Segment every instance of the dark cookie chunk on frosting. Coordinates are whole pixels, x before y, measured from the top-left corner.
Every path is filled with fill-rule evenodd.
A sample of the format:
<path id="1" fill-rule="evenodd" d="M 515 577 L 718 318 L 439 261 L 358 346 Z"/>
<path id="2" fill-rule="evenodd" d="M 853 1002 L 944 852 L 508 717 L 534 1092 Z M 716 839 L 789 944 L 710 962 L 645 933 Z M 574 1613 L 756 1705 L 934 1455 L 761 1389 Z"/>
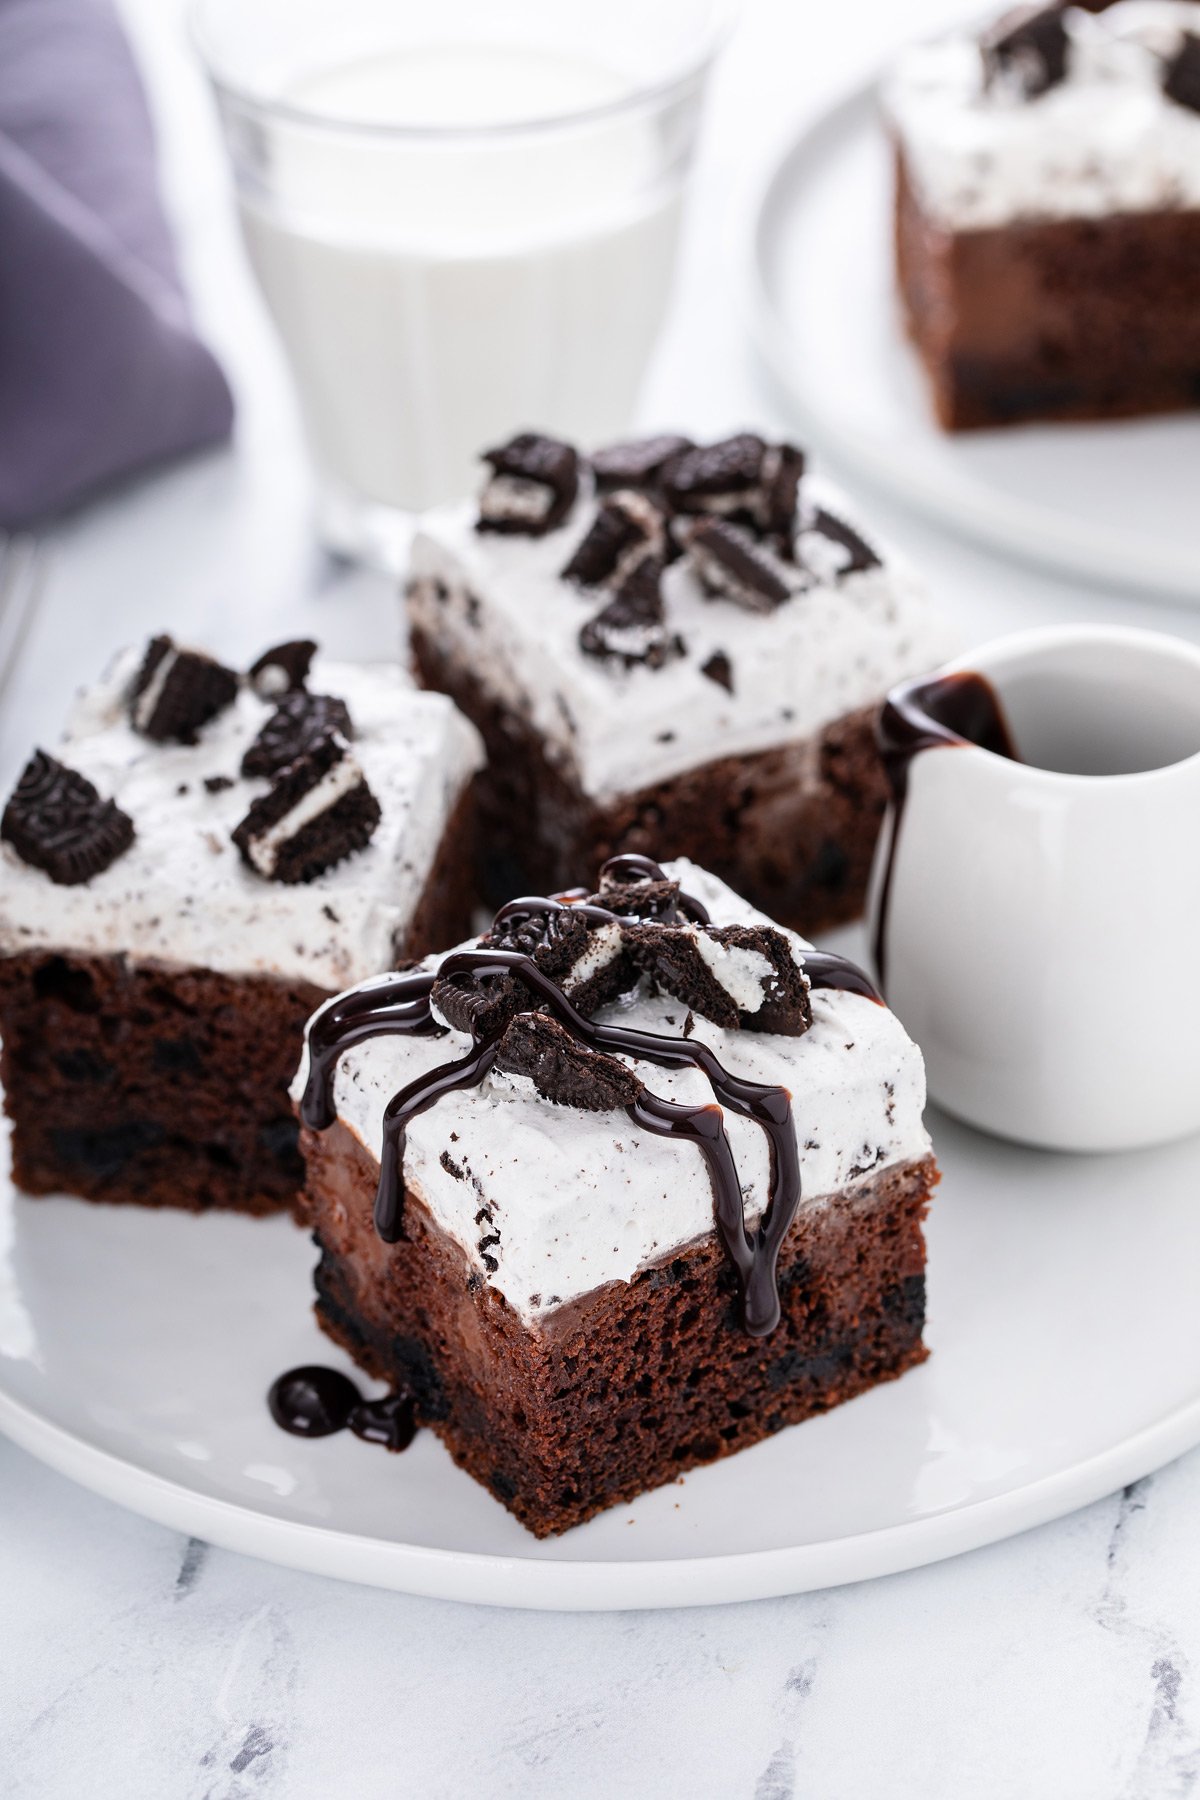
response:
<path id="1" fill-rule="evenodd" d="M 334 732 L 347 740 L 353 740 L 354 732 L 348 708 L 340 698 L 297 690 L 284 695 L 243 756 L 240 773 L 248 777 L 261 776 L 272 778 L 296 760 L 308 753 L 328 735 Z"/>
<path id="2" fill-rule="evenodd" d="M 9 843 L 24 862 L 45 872 L 54 883 L 66 886 L 83 884 L 112 864 L 132 844 L 135 834 L 132 820 L 110 799 L 105 801 L 87 778 L 39 749 L 28 762 L 0 818 L 0 838 Z"/>
<path id="3" fill-rule="evenodd" d="M 661 584 L 663 559 L 650 554 L 642 557 L 606 606 L 579 630 L 580 648 L 589 656 L 623 665 L 627 670 L 639 665 L 657 670 L 686 651 L 681 636 L 666 629 Z"/>
<path id="4" fill-rule="evenodd" d="M 985 87 L 1005 89 L 1026 100 L 1035 99 L 1066 79 L 1069 43 L 1062 6 L 1025 6 L 1006 13 L 982 38 L 981 45 Z"/>
<path id="5" fill-rule="evenodd" d="M 574 504 L 579 487 L 579 459 L 576 450 L 568 443 L 535 433 L 521 433 L 505 445 L 484 453 L 483 459 L 493 471 L 480 496 L 477 530 L 536 536 L 545 535 L 564 521 Z"/>
<path id="6" fill-rule="evenodd" d="M 628 923 L 623 932 L 635 961 L 662 987 L 696 1013 L 729 1030 L 744 1028 L 785 1035 L 801 1035 L 812 1024 L 808 984 L 785 936 L 773 926 L 761 925 L 716 927 L 712 926 Z"/>
<path id="7" fill-rule="evenodd" d="M 291 640 L 272 647 L 257 659 L 248 672 L 248 679 L 255 692 L 267 700 L 303 688 L 318 645 L 312 640 Z"/>
<path id="8" fill-rule="evenodd" d="M 769 613 L 791 598 L 797 590 L 795 579 L 772 553 L 739 526 L 723 519 L 701 519 L 688 535 L 687 559 L 705 591 L 712 597 L 729 600 L 755 613 Z"/>
<path id="9" fill-rule="evenodd" d="M 760 473 L 759 523 L 762 529 L 777 545 L 784 555 L 791 556 L 800 485 L 805 471 L 804 453 L 791 444 L 784 443 L 767 448 L 763 456 Z"/>
<path id="10" fill-rule="evenodd" d="M 1166 64 L 1163 77 L 1163 92 L 1172 101 L 1192 111 L 1200 112 L 1200 36 L 1186 31 L 1176 55 Z"/>
<path id="11" fill-rule="evenodd" d="M 306 882 L 368 844 L 381 818 L 380 807 L 345 739 L 331 731 L 308 751 L 283 770 L 270 790 L 256 801 L 231 835 L 247 865 L 265 878 L 287 884 Z"/>
<path id="12" fill-rule="evenodd" d="M 591 903 L 600 905 L 621 918 L 644 920 L 674 920 L 679 918 L 680 884 L 664 877 L 638 881 L 605 881 L 598 892 L 591 897 Z"/>
<path id="13" fill-rule="evenodd" d="M 562 570 L 562 577 L 584 586 L 599 586 L 612 582 L 618 585 L 631 574 L 642 557 L 653 554 L 662 559 L 667 549 L 666 519 L 659 507 L 648 497 L 633 490 L 619 490 L 602 503 L 591 526 Z"/>
<path id="14" fill-rule="evenodd" d="M 804 569 L 822 581 L 836 580 L 881 565 L 881 560 L 875 551 L 851 525 L 818 506 L 803 519 L 796 546 L 797 560 Z"/>
<path id="15" fill-rule="evenodd" d="M 580 1012 L 590 1013 L 635 985 L 637 973 L 614 925 L 583 906 L 538 898 L 521 898 L 502 907 L 489 931 L 479 941 L 479 948 L 515 951 L 531 957 L 541 972 L 556 982 Z M 515 976 L 501 972 L 482 975 L 443 977 L 435 983 L 432 999 L 439 1013 L 457 1030 L 490 1036 L 530 1003 L 526 990 Z"/>
<path id="16" fill-rule="evenodd" d="M 761 509 L 761 477 L 767 446 L 757 434 L 741 433 L 708 446 L 694 447 L 673 458 L 663 471 L 662 487 L 670 506 L 681 512 L 718 514 L 758 522 Z"/>
<path id="17" fill-rule="evenodd" d="M 602 492 L 618 488 L 654 488 L 668 462 L 694 447 L 691 440 L 679 434 L 662 433 L 642 439 L 626 441 L 605 447 L 593 453 L 589 459 L 598 490 Z"/>
<path id="18" fill-rule="evenodd" d="M 730 660 L 725 652 L 717 650 L 701 666 L 700 673 L 732 695 L 734 691 L 733 672 Z"/>
<path id="19" fill-rule="evenodd" d="M 635 1074 L 616 1058 L 583 1046 L 552 1018 L 540 1013 L 522 1012 L 507 1027 L 500 1042 L 495 1066 L 504 1073 L 530 1078 L 540 1096 L 554 1103 L 592 1112 L 612 1111 L 630 1106 L 640 1097 L 644 1086 Z"/>
<path id="20" fill-rule="evenodd" d="M 166 634 L 152 638 L 129 695 L 129 719 L 135 729 L 155 742 L 195 743 L 200 728 L 234 702 L 240 685 L 237 674 L 204 653 L 180 647 Z"/>

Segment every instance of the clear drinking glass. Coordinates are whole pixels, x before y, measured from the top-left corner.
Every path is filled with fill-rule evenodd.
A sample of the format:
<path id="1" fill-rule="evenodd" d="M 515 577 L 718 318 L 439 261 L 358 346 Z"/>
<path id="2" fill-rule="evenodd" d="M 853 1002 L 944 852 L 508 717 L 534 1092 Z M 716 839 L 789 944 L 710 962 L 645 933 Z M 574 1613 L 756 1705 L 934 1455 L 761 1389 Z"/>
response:
<path id="1" fill-rule="evenodd" d="M 712 0 L 396 0 L 196 0 L 193 27 L 218 97 L 247 247 L 291 364 L 320 488 L 320 533 L 336 550 L 393 563 L 413 512 L 466 492 L 477 482 L 479 450 L 529 426 L 594 445 L 624 432 L 668 300 L 683 183 L 693 146 L 704 80 L 722 34 L 726 7 Z"/>

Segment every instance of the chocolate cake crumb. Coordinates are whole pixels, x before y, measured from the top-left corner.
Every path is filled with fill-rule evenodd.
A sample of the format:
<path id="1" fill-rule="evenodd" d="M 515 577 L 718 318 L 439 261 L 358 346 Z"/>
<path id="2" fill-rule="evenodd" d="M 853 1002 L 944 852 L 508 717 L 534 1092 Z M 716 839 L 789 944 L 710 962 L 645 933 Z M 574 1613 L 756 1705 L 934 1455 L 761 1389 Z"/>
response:
<path id="1" fill-rule="evenodd" d="M 135 834 L 132 820 L 110 799 L 104 800 L 90 780 L 39 749 L 25 766 L 0 818 L 0 838 L 9 843 L 24 863 L 42 870 L 58 886 L 80 885 L 107 868 L 132 844 Z"/>
<path id="2" fill-rule="evenodd" d="M 272 779 L 299 758 L 311 752 L 317 744 L 333 732 L 346 740 L 353 740 L 354 732 L 348 708 L 340 698 L 294 690 L 283 697 L 243 756 L 240 773 L 247 777 L 264 776 Z"/>
<path id="3" fill-rule="evenodd" d="M 734 692 L 733 675 L 730 660 L 726 653 L 718 650 L 711 655 L 701 667 L 701 674 L 726 690 L 731 696 Z"/>
<path id="4" fill-rule="evenodd" d="M 154 741 L 195 744 L 200 727 L 227 708 L 235 700 L 239 685 L 238 675 L 203 652 L 181 648 L 167 634 L 152 638 L 129 693 L 129 718 L 134 729 Z"/>
<path id="5" fill-rule="evenodd" d="M 304 688 L 311 663 L 317 650 L 317 644 L 312 640 L 290 640 L 275 646 L 265 652 L 257 659 L 248 672 L 248 679 L 253 689 L 263 698 L 274 698 L 288 692 Z"/>
<path id="6" fill-rule="evenodd" d="M 568 515 L 577 497 L 579 481 L 579 459 L 574 447 L 562 441 L 536 433 L 521 433 L 506 444 L 484 453 L 483 459 L 493 471 L 480 496 L 477 531 L 540 536 L 556 528 Z"/>

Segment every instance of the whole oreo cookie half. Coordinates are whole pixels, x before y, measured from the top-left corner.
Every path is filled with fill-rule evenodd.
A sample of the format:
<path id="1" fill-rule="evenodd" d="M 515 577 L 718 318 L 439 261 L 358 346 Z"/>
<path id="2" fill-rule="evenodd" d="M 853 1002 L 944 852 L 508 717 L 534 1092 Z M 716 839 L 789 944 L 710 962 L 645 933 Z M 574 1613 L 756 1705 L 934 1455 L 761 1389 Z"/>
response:
<path id="1" fill-rule="evenodd" d="M 301 756 L 283 769 L 268 792 L 255 801 L 231 835 L 245 862 L 262 877 L 290 885 L 304 883 L 366 846 L 380 821 L 382 811 L 345 739 L 337 732 L 329 732 Z"/>
<path id="2" fill-rule="evenodd" d="M 291 640 L 272 647 L 258 658 L 248 672 L 248 679 L 255 692 L 265 699 L 271 699 L 304 688 L 317 645 L 313 640 Z"/>
<path id="3" fill-rule="evenodd" d="M 686 652 L 683 639 L 665 626 L 661 584 L 663 559 L 648 554 L 641 559 L 605 607 L 581 628 L 578 641 L 585 655 L 622 665 L 628 670 L 641 665 L 656 670 Z"/>
<path id="4" fill-rule="evenodd" d="M 691 440 L 681 435 L 664 433 L 641 439 L 618 443 L 594 452 L 589 459 L 598 491 L 602 493 L 621 488 L 652 489 L 657 486 L 664 469 L 671 460 L 694 448 Z"/>
<path id="5" fill-rule="evenodd" d="M 1006 13 L 981 39 L 985 87 L 1008 90 L 1024 100 L 1033 100 L 1063 82 L 1067 73 L 1069 42 L 1061 6 L 1027 6 Z"/>
<path id="6" fill-rule="evenodd" d="M 582 1046 L 559 1023 L 543 1014 L 528 1011 L 518 1014 L 504 1031 L 495 1064 L 500 1071 L 530 1079 L 539 1094 L 553 1103 L 593 1112 L 618 1110 L 634 1103 L 644 1090 L 641 1080 L 619 1059 Z"/>
<path id="7" fill-rule="evenodd" d="M 563 441 L 535 433 L 521 433 L 506 444 L 483 454 L 492 472 L 480 495 L 477 531 L 540 536 L 556 528 L 567 517 L 577 497 L 579 484 L 579 458 L 574 448 Z"/>
<path id="8" fill-rule="evenodd" d="M 1186 31 L 1176 54 L 1166 65 L 1163 77 L 1163 92 L 1172 101 L 1192 111 L 1200 112 L 1200 36 Z"/>
<path id="9" fill-rule="evenodd" d="M 240 683 L 237 674 L 203 652 L 179 647 L 168 635 L 159 635 L 151 640 L 129 694 L 129 717 L 133 728 L 154 741 L 195 744 L 200 728 L 228 707 L 236 697 Z"/>
<path id="10" fill-rule="evenodd" d="M 777 557 L 740 526 L 721 518 L 701 519 L 688 535 L 687 559 L 705 591 L 714 598 L 725 599 L 756 613 L 768 614 L 793 597 L 797 589 L 794 575 L 788 572 Z"/>
<path id="11" fill-rule="evenodd" d="M 55 884 L 67 886 L 83 884 L 112 864 L 132 844 L 135 834 L 132 820 L 110 799 L 105 801 L 87 778 L 39 749 L 28 762 L 0 818 L 0 838 L 9 843 L 24 862 L 45 872 Z"/>
<path id="12" fill-rule="evenodd" d="M 307 754 L 332 732 L 347 740 L 353 740 L 354 732 L 348 708 L 340 698 L 297 690 L 283 696 L 243 756 L 240 770 L 243 776 L 272 778 L 300 757 Z"/>

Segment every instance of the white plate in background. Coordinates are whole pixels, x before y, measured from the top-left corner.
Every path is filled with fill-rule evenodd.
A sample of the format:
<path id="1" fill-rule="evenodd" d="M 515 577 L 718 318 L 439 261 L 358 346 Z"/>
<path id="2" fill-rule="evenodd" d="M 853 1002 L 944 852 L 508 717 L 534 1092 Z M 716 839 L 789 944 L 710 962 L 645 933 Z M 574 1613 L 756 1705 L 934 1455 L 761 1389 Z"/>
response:
<path id="1" fill-rule="evenodd" d="M 1200 603 L 1200 508 L 1196 497 L 1200 455 L 1200 411 L 1102 424 L 1031 425 L 948 435 L 936 427 L 917 359 L 905 340 L 893 291 L 891 260 L 891 167 L 874 83 L 857 89 L 791 138 L 764 184 L 753 220 L 749 318 L 757 346 L 810 444 L 855 474 L 882 487 L 939 523 L 1007 553 L 1118 588 L 1147 589 Z"/>

